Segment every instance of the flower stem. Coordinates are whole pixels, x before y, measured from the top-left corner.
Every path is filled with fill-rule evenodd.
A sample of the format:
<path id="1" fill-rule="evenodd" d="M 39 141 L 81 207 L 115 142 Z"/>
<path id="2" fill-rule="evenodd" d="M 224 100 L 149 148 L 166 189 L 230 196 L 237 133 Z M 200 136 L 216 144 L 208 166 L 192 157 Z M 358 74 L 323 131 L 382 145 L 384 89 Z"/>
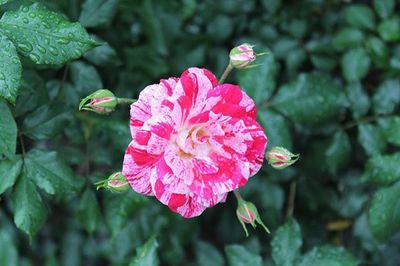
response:
<path id="1" fill-rule="evenodd" d="M 135 100 L 137 99 L 125 98 L 117 98 L 117 103 L 120 104 L 131 104 L 137 101 Z"/>
<path id="2" fill-rule="evenodd" d="M 230 63 L 229 63 L 222 75 L 218 82 L 220 84 L 222 84 L 228 76 L 233 69 L 233 68 Z"/>
<path id="3" fill-rule="evenodd" d="M 234 190 L 233 192 L 235 196 L 238 201 L 242 199 L 242 198 L 238 190 Z"/>
<path id="4" fill-rule="evenodd" d="M 381 118 L 386 118 L 390 116 L 391 115 L 376 115 L 378 116 L 373 116 L 365 117 L 355 121 L 350 122 L 346 124 L 342 127 L 343 130 L 347 130 L 355 126 L 359 126 L 357 125 L 369 122 L 373 122 Z"/>

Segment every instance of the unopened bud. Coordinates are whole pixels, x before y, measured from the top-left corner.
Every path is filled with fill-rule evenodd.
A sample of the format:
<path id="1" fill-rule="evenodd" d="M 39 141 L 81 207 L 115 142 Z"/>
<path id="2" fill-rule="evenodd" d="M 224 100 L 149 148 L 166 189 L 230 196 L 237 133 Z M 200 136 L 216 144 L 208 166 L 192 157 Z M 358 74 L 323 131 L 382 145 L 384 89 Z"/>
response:
<path id="1" fill-rule="evenodd" d="M 260 217 L 257 209 L 255 205 L 242 199 L 238 199 L 238 207 L 236 213 L 239 220 L 246 234 L 246 236 L 248 236 L 248 232 L 245 224 L 251 224 L 254 229 L 258 223 L 259 224 L 265 229 L 267 233 L 270 233 L 267 227 L 265 226 Z"/>
<path id="2" fill-rule="evenodd" d="M 295 163 L 299 158 L 299 154 L 294 154 L 282 147 L 274 147 L 267 153 L 266 158 L 268 162 L 273 168 L 281 170 Z"/>
<path id="3" fill-rule="evenodd" d="M 230 55 L 230 64 L 234 67 L 239 69 L 247 67 L 248 65 L 256 59 L 256 55 L 253 50 L 253 46 L 246 43 L 233 48 L 230 52 L 229 57 Z"/>
<path id="4" fill-rule="evenodd" d="M 118 104 L 118 100 L 111 91 L 103 89 L 95 92 L 91 94 L 85 98 L 81 100 L 79 107 L 79 110 L 86 110 L 95 112 L 101 114 L 107 114 L 113 111 L 117 105 Z"/>
<path id="5" fill-rule="evenodd" d="M 107 179 L 95 183 L 97 189 L 104 188 L 116 193 L 123 192 L 129 189 L 129 184 L 124 175 L 120 172 L 116 172 L 108 177 Z"/>

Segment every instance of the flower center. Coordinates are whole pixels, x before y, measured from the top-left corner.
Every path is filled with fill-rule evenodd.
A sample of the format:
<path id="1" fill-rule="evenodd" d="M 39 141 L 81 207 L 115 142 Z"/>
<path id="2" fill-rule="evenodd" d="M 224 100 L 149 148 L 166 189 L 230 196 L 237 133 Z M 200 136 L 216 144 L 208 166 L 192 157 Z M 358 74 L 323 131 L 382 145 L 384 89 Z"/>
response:
<path id="1" fill-rule="evenodd" d="M 208 156 L 211 149 L 211 145 L 208 141 L 210 137 L 209 133 L 205 127 L 201 125 L 195 125 L 190 128 L 191 129 L 185 128 L 182 129 L 177 133 L 176 144 L 178 147 L 178 154 L 181 158 L 186 159 L 190 159 L 196 156 Z"/>

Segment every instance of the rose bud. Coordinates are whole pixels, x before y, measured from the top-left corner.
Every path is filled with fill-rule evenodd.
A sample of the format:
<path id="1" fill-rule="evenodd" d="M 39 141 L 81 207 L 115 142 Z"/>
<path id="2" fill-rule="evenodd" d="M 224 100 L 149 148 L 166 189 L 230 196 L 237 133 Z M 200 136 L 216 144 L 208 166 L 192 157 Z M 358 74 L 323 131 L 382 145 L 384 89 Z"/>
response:
<path id="1" fill-rule="evenodd" d="M 236 213 L 239 220 L 246 234 L 246 238 L 248 236 L 248 232 L 245 224 L 247 223 L 252 225 L 253 228 L 255 228 L 258 222 L 266 231 L 268 233 L 270 233 L 267 227 L 265 226 L 260 217 L 257 209 L 253 203 L 240 199 L 238 202 L 238 207 Z"/>
<path id="2" fill-rule="evenodd" d="M 117 193 L 123 192 L 129 189 L 129 184 L 124 175 L 120 172 L 116 172 L 111 175 L 105 180 L 100 181 L 96 183 L 95 184 L 97 188 L 97 190 L 101 188 L 104 188 Z"/>
<path id="3" fill-rule="evenodd" d="M 246 43 L 233 48 L 230 52 L 230 64 L 234 67 L 240 69 L 247 67 L 248 65 L 256 59 L 256 55 L 253 50 L 253 46 Z"/>
<path id="4" fill-rule="evenodd" d="M 281 170 L 291 165 L 296 162 L 299 158 L 299 154 L 293 154 L 289 151 L 286 149 L 282 147 L 274 147 L 267 153 L 266 158 L 268 162 L 273 168 Z"/>
<path id="5" fill-rule="evenodd" d="M 111 91 L 103 89 L 95 92 L 91 94 L 82 100 L 81 101 L 79 106 L 79 110 L 86 110 L 95 112 L 101 114 L 107 114 L 113 111 L 117 105 L 118 104 L 118 100 Z"/>

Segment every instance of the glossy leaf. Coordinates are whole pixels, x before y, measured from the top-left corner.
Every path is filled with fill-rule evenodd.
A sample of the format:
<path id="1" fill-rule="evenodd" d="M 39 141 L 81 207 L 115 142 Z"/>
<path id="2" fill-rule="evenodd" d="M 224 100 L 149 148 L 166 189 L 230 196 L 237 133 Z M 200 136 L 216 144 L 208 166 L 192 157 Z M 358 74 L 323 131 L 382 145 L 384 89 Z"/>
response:
<path id="1" fill-rule="evenodd" d="M 347 51 L 342 57 L 341 64 L 343 75 L 348 82 L 358 81 L 365 77 L 369 70 L 370 66 L 370 59 L 366 51 L 362 48 L 358 48 L 351 50 Z"/>
<path id="2" fill-rule="evenodd" d="M 354 28 L 343 28 L 337 32 L 333 39 L 333 45 L 335 49 L 340 50 L 357 47 L 358 46 L 363 42 L 364 36 L 363 32 L 361 30 Z"/>
<path id="3" fill-rule="evenodd" d="M 389 114 L 393 112 L 400 103 L 400 81 L 397 79 L 389 79 L 391 80 L 386 80 L 381 84 L 379 86 L 373 96 L 373 109 L 376 114 Z"/>
<path id="4" fill-rule="evenodd" d="M 358 118 L 359 118 L 365 115 L 368 111 L 370 107 L 371 103 L 370 99 L 368 95 L 362 86 L 360 82 L 354 82 L 356 83 L 351 83 L 346 86 L 346 91 L 348 99 L 350 103 L 350 106 L 349 106 L 352 111 L 353 115 L 353 117 Z"/>
<path id="5" fill-rule="evenodd" d="M 47 215 L 47 210 L 40 195 L 36 189 L 35 185 L 31 182 L 25 174 L 22 174 L 19 179 L 13 191 L 12 198 L 14 217 L 14 221 L 17 227 L 21 230 L 28 234 L 31 239 L 36 235 L 43 225 L 46 219 Z"/>
<path id="6" fill-rule="evenodd" d="M 239 84 L 244 91 L 253 99 L 254 99 L 257 105 L 260 105 L 264 102 L 270 97 L 274 90 L 276 86 L 277 64 L 274 58 L 270 53 L 256 60 L 255 64 L 259 64 L 257 67 L 248 69 L 240 70 L 238 77 Z"/>
<path id="7" fill-rule="evenodd" d="M 300 227 L 297 222 L 297 221 L 292 218 L 290 218 L 285 224 L 279 227 L 274 236 L 271 243 L 272 251 L 272 257 L 276 265 L 288 266 L 295 265 L 300 256 L 300 249 L 303 243 L 301 233 Z"/>
<path id="8" fill-rule="evenodd" d="M 119 0 L 86 0 L 82 5 L 82 10 L 80 15 L 79 20 L 84 27 L 95 27 L 100 25 L 109 23 L 118 8 Z"/>
<path id="9" fill-rule="evenodd" d="M 362 180 L 369 183 L 381 185 L 388 185 L 400 179 L 400 152 L 389 155 L 379 155 L 375 156 L 368 160 L 364 174 Z"/>
<path id="10" fill-rule="evenodd" d="M 396 145 L 400 145 L 400 133 L 399 135 L 400 129 L 400 116 L 395 116 L 391 118 L 390 117 L 389 123 L 387 128 L 383 129 L 384 134 L 388 142 L 392 143 Z"/>
<path id="11" fill-rule="evenodd" d="M 101 217 L 100 212 L 99 206 L 95 193 L 89 188 L 87 188 L 83 193 L 81 196 L 79 207 L 79 218 L 83 226 L 88 233 L 91 234 L 96 230 L 99 223 Z"/>
<path id="12" fill-rule="evenodd" d="M 13 43 L 5 36 L 0 32 L 0 56 L 1 60 L 0 65 L 0 96 L 15 104 L 18 91 L 20 83 L 21 75 L 21 64 L 15 47 Z"/>
<path id="13" fill-rule="evenodd" d="M 96 42 L 91 39 L 84 28 L 78 23 L 72 23 L 68 21 L 60 14 L 49 10 L 40 4 L 36 3 L 29 6 L 23 5 L 16 11 L 6 11 L 0 20 L 0 31 L 10 39 L 15 45 L 19 53 L 28 58 L 37 64 L 60 64 L 77 58 L 83 55 L 84 53 L 98 45 Z"/>
<path id="14" fill-rule="evenodd" d="M 375 25 L 375 19 L 373 11 L 367 6 L 365 5 L 359 5 L 355 4 L 350 6 L 344 11 L 344 18 L 345 20 L 349 25 L 363 29 L 374 29 Z"/>
<path id="15" fill-rule="evenodd" d="M 260 122 L 263 127 L 265 132 L 268 137 L 268 147 L 283 146 L 290 150 L 292 149 L 292 141 L 290 132 L 288 122 L 283 116 L 273 111 L 264 109 L 258 109 L 258 117 Z"/>
<path id="16" fill-rule="evenodd" d="M 132 266 L 158 266 L 159 262 L 158 257 L 156 252 L 158 247 L 158 244 L 155 238 L 156 237 L 151 237 L 144 245 L 138 248 L 137 247 L 136 255 L 133 259 L 129 265 Z"/>
<path id="17" fill-rule="evenodd" d="M 400 40 L 400 18 L 399 16 L 396 16 L 389 18 L 379 24 L 378 29 L 378 31 L 382 39 L 389 42 L 392 41 L 396 41 Z"/>
<path id="18" fill-rule="evenodd" d="M 301 266 L 322 265 L 337 266 L 355 266 L 359 265 L 359 261 L 350 253 L 342 247 L 338 247 L 326 245 L 327 246 L 316 247 L 314 248 L 306 254 L 304 256 L 301 261 L 298 265 Z"/>
<path id="19" fill-rule="evenodd" d="M 69 110 L 58 104 L 52 105 L 44 105 L 38 108 L 27 116 L 24 121 L 22 127 L 24 134 L 32 139 L 39 140 L 44 140 L 49 139 L 55 136 L 61 132 L 69 123 L 72 118 L 72 112 Z"/>
<path id="20" fill-rule="evenodd" d="M 342 167 L 347 163 L 350 158 L 351 154 L 351 145 L 349 137 L 346 132 L 342 131 L 338 131 L 333 137 L 328 146 L 325 152 L 325 159 L 327 163 L 327 167 L 329 172 L 333 175 L 337 174 L 338 169 Z"/>
<path id="21" fill-rule="evenodd" d="M 381 18 L 385 18 L 389 17 L 394 10 L 395 4 L 395 0 L 373 0 L 373 5 L 376 11 Z"/>
<path id="22" fill-rule="evenodd" d="M 23 162 L 21 157 L 16 155 L 13 159 L 8 159 L 0 160 L 0 195 L 6 190 L 14 185 L 15 182 L 21 171 L 22 165 Z"/>
<path id="23" fill-rule="evenodd" d="M 244 247 L 239 245 L 230 245 L 225 247 L 225 252 L 230 266 L 246 266 L 244 265 L 261 266 L 262 264 L 262 259 L 259 255 L 255 254 L 254 254 L 249 251 Z"/>
<path id="24" fill-rule="evenodd" d="M 360 124 L 358 127 L 358 140 L 359 144 L 363 147 L 367 155 L 372 156 L 377 155 L 383 152 L 386 146 L 386 144 L 383 133 L 382 132 L 379 128 L 374 125 L 370 124 Z"/>
<path id="25" fill-rule="evenodd" d="M 211 265 L 216 266 L 221 266 L 225 265 L 224 262 L 224 258 L 217 248 L 207 242 L 199 241 L 196 243 L 196 255 L 197 265 L 200 266 L 207 266 Z"/>
<path id="26" fill-rule="evenodd" d="M 373 234 L 378 240 L 383 241 L 389 239 L 392 235 L 400 230 L 400 181 L 390 187 L 381 189 L 377 192 L 375 194 L 372 200 L 370 208 L 368 212 L 368 217 L 369 225 Z"/>
<path id="27" fill-rule="evenodd" d="M 70 167 L 67 165 L 60 159 L 55 151 L 47 151 L 34 149 L 28 153 L 25 160 L 26 168 L 26 175 L 39 187 L 50 194 L 61 195 L 69 195 L 77 192 L 81 185 L 81 181 L 75 177 Z"/>
<path id="28" fill-rule="evenodd" d="M 16 124 L 10 110 L 7 105 L 4 101 L 0 100 L 0 155 L 2 154 L 8 157 L 11 157 L 15 154 L 16 150 L 17 128 Z"/>
<path id="29" fill-rule="evenodd" d="M 343 92 L 339 87 L 335 85 L 333 81 L 326 77 L 314 74 L 301 74 L 296 80 L 280 88 L 276 96 L 272 101 L 273 106 L 281 112 L 297 122 L 311 124 L 326 122 L 339 115 L 342 108 L 346 103 Z M 314 110 L 318 110 L 318 112 L 314 112 Z"/>

